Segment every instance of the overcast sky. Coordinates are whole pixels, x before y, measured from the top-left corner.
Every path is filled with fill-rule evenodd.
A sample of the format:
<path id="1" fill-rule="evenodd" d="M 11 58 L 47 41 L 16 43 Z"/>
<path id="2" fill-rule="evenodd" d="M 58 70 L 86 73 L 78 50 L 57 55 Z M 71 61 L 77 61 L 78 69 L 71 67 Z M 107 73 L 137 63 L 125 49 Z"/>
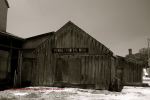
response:
<path id="1" fill-rule="evenodd" d="M 112 50 L 115 54 L 123 56 L 127 54 L 129 48 L 133 48 L 133 53 L 137 53 L 140 48 L 147 47 L 147 38 L 150 37 L 150 0 L 8 0 L 10 5 L 8 13 L 8 24 L 7 31 L 16 35 L 24 38 L 44 33 L 52 31 L 56 31 L 66 23 L 70 20 L 92 36 Z"/>

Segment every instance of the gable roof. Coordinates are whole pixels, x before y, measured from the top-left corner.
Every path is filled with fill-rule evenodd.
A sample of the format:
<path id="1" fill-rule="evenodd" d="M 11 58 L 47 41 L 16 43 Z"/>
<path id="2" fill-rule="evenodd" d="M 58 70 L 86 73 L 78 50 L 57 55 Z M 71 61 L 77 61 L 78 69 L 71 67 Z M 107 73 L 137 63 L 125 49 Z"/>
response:
<path id="1" fill-rule="evenodd" d="M 27 38 L 25 40 L 23 47 L 23 49 L 29 50 L 34 49 L 44 42 L 45 41 L 50 37 L 54 35 L 54 32 L 50 32 L 46 33 L 34 36 Z"/>
<path id="2" fill-rule="evenodd" d="M 91 38 L 100 44 L 103 45 L 104 48 L 108 50 L 112 55 L 114 53 L 104 45 L 90 35 L 82 29 L 76 25 L 71 21 L 69 21 L 57 31 L 56 30 L 56 34 L 54 35 L 59 35 L 59 32 L 65 29 L 65 28 L 69 28 L 67 27 L 71 26 L 75 27 L 84 33 L 89 37 Z"/>
<path id="3" fill-rule="evenodd" d="M 34 36 L 26 38 L 24 39 L 29 40 L 36 39 L 37 38 L 46 36 L 51 35 L 55 34 L 53 33 L 55 32 L 49 32 L 47 33 L 46 33 Z"/>

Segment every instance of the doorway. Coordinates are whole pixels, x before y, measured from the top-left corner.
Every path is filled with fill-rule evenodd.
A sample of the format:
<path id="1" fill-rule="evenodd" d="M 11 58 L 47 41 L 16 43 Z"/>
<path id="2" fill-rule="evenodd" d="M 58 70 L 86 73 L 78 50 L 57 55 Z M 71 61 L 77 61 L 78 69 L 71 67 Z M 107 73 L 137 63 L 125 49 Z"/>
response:
<path id="1" fill-rule="evenodd" d="M 58 58 L 56 63 L 56 67 L 55 78 L 55 82 L 59 82 L 57 83 L 64 82 L 64 83 L 68 82 L 68 65 L 65 59 L 59 58 Z"/>
<path id="2" fill-rule="evenodd" d="M 69 71 L 70 75 L 69 74 L 70 79 L 69 77 L 69 82 L 73 84 L 80 84 L 81 78 L 81 62 L 79 58 L 73 58 L 68 60 L 69 67 Z"/>

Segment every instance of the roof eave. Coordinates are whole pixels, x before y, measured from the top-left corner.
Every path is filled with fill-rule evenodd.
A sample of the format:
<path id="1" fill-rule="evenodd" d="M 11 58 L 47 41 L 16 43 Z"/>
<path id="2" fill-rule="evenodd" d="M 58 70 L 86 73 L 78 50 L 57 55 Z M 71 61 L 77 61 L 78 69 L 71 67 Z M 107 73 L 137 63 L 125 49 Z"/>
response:
<path id="1" fill-rule="evenodd" d="M 12 33 L 5 32 L 1 32 L 0 30 L 0 35 L 7 36 L 8 37 L 15 38 L 15 39 L 24 41 L 25 39 L 11 34 Z"/>
<path id="2" fill-rule="evenodd" d="M 29 40 L 33 39 L 46 35 L 52 35 L 56 32 L 52 31 L 54 32 L 49 32 L 42 34 L 30 37 L 26 38 L 25 39 L 25 40 Z"/>

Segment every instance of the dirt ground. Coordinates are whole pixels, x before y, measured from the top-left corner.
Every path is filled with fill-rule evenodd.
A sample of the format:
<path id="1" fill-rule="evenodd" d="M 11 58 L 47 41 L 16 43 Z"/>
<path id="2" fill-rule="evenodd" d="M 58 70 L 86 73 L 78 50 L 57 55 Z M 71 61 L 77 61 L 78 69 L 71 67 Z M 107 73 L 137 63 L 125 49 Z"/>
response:
<path id="1" fill-rule="evenodd" d="M 18 89 L 13 89 L 2 91 L 0 93 L 0 100 L 149 100 L 150 98 L 150 87 L 123 87 L 125 88 L 121 91 L 123 92 L 112 92 L 104 90 L 96 90 L 88 89 L 70 88 L 66 88 L 48 87 L 30 87 L 26 88 Z M 145 78 L 144 83 L 150 83 L 150 79 Z"/>

